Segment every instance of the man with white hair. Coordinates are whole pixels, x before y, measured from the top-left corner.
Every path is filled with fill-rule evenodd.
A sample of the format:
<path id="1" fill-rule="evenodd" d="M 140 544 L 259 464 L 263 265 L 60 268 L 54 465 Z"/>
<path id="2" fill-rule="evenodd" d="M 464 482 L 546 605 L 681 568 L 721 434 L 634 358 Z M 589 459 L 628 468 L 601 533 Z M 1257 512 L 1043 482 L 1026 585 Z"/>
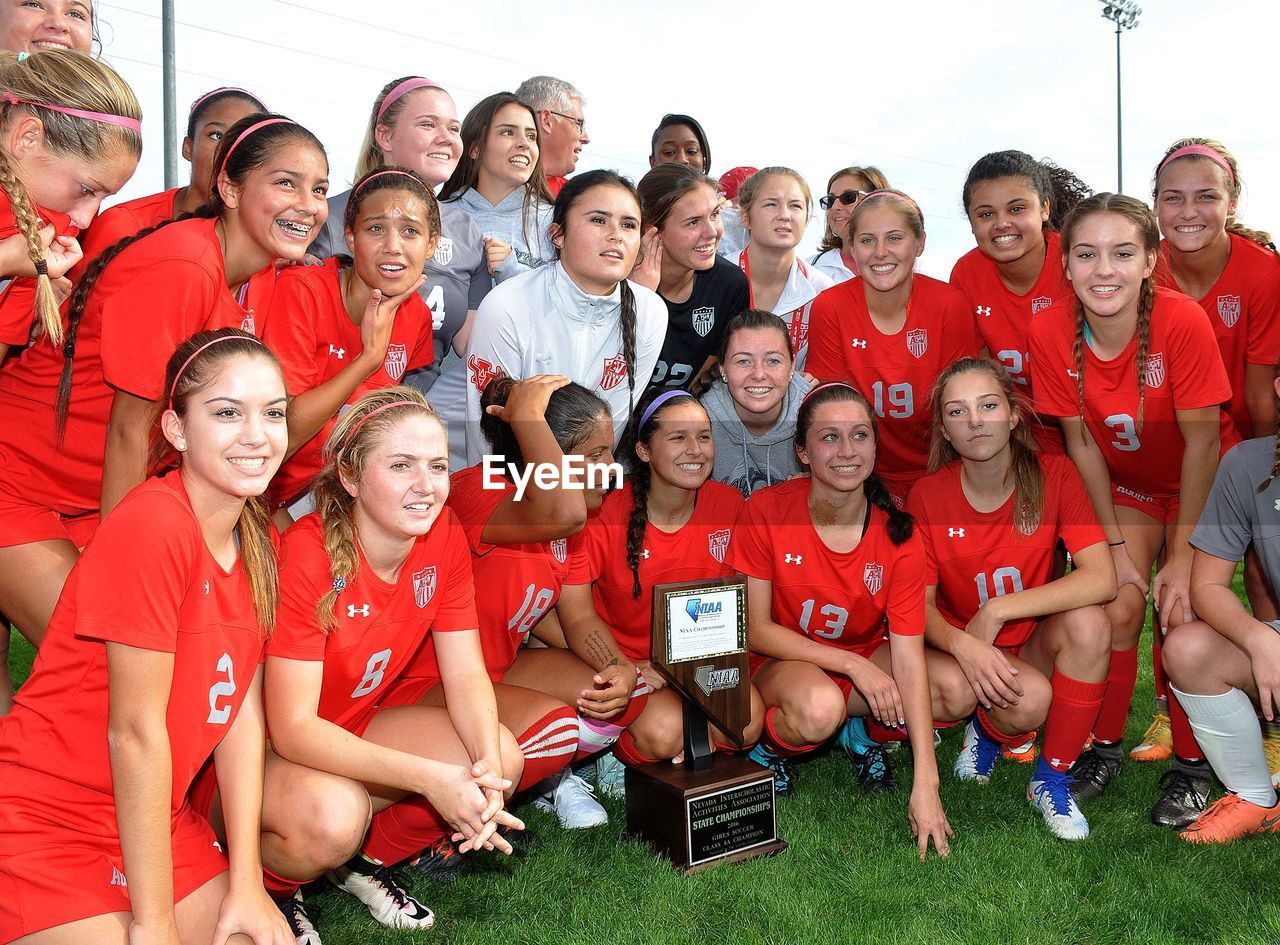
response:
<path id="1" fill-rule="evenodd" d="M 575 169 L 579 153 L 591 141 L 585 130 L 582 95 L 572 84 L 560 79 L 544 75 L 528 78 L 516 90 L 515 95 L 534 110 L 540 134 L 541 157 L 548 184 L 553 194 L 558 194 L 566 179 Z"/>

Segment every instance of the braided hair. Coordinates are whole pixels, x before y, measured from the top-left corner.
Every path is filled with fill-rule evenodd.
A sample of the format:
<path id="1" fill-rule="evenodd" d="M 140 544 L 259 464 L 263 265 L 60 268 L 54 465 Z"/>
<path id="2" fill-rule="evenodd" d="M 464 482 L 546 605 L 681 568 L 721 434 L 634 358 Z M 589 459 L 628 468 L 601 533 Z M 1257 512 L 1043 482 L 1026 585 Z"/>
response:
<path id="1" fill-rule="evenodd" d="M 873 437 L 878 437 L 875 413 L 866 398 L 851 385 L 837 382 L 818 385 L 802 402 L 797 415 L 794 443 L 797 455 L 805 449 L 807 437 L 817 409 L 828 404 L 843 403 L 853 403 L 859 405 L 869 417 Z M 911 515 L 897 506 L 882 479 L 873 472 L 866 479 L 863 484 L 864 495 L 869 503 L 885 512 L 888 518 L 887 532 L 891 541 L 899 546 L 911 538 L 915 522 Z"/>
<path id="2" fill-rule="evenodd" d="M 1126 195 L 1102 192 L 1081 201 L 1072 211 L 1065 222 L 1062 241 L 1064 254 L 1069 252 L 1075 230 L 1085 218 L 1098 213 L 1115 213 L 1133 223 L 1139 233 L 1144 250 L 1153 260 L 1158 256 L 1160 236 L 1156 216 L 1145 203 Z M 1152 313 L 1156 302 L 1154 272 L 1143 280 L 1139 293 L 1136 329 L 1137 347 L 1135 362 L 1139 400 L 1137 431 L 1142 432 Z M 1075 308 L 1076 318 L 1073 352 L 1075 363 L 1079 416 L 1083 419 L 1085 412 L 1085 365 L 1084 350 L 1087 327 L 1087 314 L 1078 290 Z"/>

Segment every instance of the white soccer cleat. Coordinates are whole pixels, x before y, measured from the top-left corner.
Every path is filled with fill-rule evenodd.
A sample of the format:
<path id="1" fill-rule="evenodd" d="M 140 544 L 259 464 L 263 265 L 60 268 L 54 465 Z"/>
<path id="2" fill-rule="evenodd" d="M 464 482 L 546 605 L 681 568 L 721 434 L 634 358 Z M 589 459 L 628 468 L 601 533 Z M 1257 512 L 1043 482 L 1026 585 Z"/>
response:
<path id="1" fill-rule="evenodd" d="M 584 829 L 599 826 L 608 822 L 608 814 L 596 799 L 594 787 L 566 768 L 561 778 L 552 792 L 535 800 L 535 806 L 543 810 L 554 811 L 561 825 L 568 829 Z"/>
<path id="2" fill-rule="evenodd" d="M 306 911 L 305 904 L 300 889 L 292 897 L 276 902 L 284 915 L 294 938 L 295 945 L 323 945 L 319 935 Z"/>
<path id="3" fill-rule="evenodd" d="M 1028 803 L 1040 812 L 1051 833 L 1059 839 L 1070 841 L 1086 839 L 1089 835 L 1089 825 L 1070 789 L 1071 777 L 1063 776 L 1058 778 L 1030 781 L 1027 793 Z"/>
<path id="4" fill-rule="evenodd" d="M 983 784 L 988 783 L 1001 753 L 1001 746 L 980 731 L 975 721 L 971 718 L 964 730 L 962 746 L 954 765 L 954 774 L 958 780 Z"/>
<path id="5" fill-rule="evenodd" d="M 626 767 L 613 753 L 606 753 L 597 757 L 595 762 L 596 770 L 596 784 L 598 789 L 604 796 L 616 799 L 625 798 L 625 783 Z"/>
<path id="6" fill-rule="evenodd" d="M 343 865 L 328 872 L 327 877 L 333 885 L 358 899 L 367 906 L 372 917 L 385 927 L 399 929 L 426 929 L 432 927 L 435 918 L 432 911 L 413 897 L 405 886 L 389 869 L 382 867 L 375 868 L 372 873 L 360 873 Z"/>

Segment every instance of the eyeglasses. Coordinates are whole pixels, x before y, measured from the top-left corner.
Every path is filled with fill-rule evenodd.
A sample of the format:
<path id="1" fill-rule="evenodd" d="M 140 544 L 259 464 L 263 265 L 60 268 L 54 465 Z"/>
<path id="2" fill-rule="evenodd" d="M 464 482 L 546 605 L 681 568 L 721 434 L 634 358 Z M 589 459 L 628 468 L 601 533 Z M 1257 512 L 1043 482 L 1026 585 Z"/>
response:
<path id="1" fill-rule="evenodd" d="M 578 131 L 580 135 L 585 134 L 585 119 L 550 110 L 548 110 L 550 114 L 560 117 L 573 123 L 577 126 Z"/>
<path id="2" fill-rule="evenodd" d="M 819 199 L 819 206 L 824 210 L 828 210 L 835 204 L 837 200 L 843 205 L 848 206 L 854 204 L 869 194 L 869 192 L 854 190 L 847 190 L 838 195 L 829 194 Z"/>

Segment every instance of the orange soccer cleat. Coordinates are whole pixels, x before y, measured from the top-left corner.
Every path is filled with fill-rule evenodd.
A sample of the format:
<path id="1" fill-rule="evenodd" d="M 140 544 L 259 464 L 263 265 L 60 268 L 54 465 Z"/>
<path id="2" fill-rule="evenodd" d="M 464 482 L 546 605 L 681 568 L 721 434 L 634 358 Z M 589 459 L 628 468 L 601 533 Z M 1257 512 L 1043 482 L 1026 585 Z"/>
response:
<path id="1" fill-rule="evenodd" d="M 1157 711 L 1140 744 L 1134 747 L 1129 753 L 1130 759 L 1140 762 L 1151 762 L 1166 761 L 1172 757 L 1172 731 L 1169 717 L 1166 713 Z"/>
<path id="2" fill-rule="evenodd" d="M 1228 793 L 1205 809 L 1196 820 L 1179 832 L 1181 837 L 1189 842 L 1205 844 L 1228 843 L 1256 833 L 1280 833 L 1280 804 L 1270 808 L 1261 807 L 1234 794 Z"/>
<path id="3" fill-rule="evenodd" d="M 1007 760 L 1022 764 L 1034 763 L 1037 758 L 1036 738 L 1038 732 L 1032 731 L 1027 734 L 1026 741 L 1019 745 L 1013 746 L 1007 744 L 1003 746 L 1003 757 Z"/>

